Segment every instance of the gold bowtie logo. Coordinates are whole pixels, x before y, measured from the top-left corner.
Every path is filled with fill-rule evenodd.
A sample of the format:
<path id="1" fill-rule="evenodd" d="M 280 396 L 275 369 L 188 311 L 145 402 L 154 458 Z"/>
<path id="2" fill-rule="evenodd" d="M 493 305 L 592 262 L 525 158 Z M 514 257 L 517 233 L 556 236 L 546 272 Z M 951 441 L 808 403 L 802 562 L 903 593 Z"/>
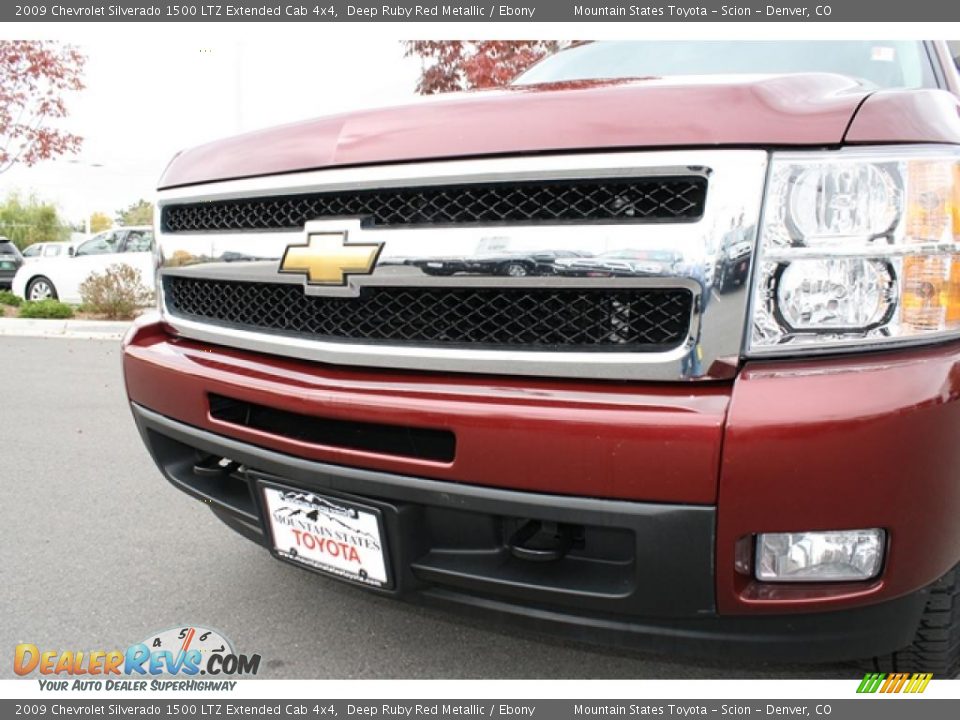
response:
<path id="1" fill-rule="evenodd" d="M 347 244 L 347 232 L 325 232 L 323 233 L 310 233 L 305 244 L 290 245 L 286 249 L 280 264 L 280 273 L 294 273 L 306 275 L 308 285 L 344 286 L 349 275 L 368 275 L 372 273 L 380 253 L 383 247 L 383 243 L 367 243 Z"/>

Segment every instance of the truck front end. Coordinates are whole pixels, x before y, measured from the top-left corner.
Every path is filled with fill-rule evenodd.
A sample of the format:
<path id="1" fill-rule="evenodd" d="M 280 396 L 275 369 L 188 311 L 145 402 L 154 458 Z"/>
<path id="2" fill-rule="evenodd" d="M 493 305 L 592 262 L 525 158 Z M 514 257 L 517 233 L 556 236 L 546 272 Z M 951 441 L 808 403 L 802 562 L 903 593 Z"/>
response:
<path id="1" fill-rule="evenodd" d="M 797 660 L 895 656 L 899 669 L 955 673 L 960 640 L 956 570 L 960 555 L 960 362 L 960 120 L 945 91 L 922 88 L 906 94 L 928 119 L 951 103 L 955 115 L 913 139 L 883 133 L 885 98 L 834 74 L 703 83 L 592 84 L 507 93 L 320 121 L 189 151 L 168 167 L 158 205 L 157 314 L 139 322 L 124 341 L 124 371 L 133 414 L 146 444 L 168 481 L 206 503 L 223 522 L 283 560 L 385 595 L 467 609 L 614 644 Z"/>

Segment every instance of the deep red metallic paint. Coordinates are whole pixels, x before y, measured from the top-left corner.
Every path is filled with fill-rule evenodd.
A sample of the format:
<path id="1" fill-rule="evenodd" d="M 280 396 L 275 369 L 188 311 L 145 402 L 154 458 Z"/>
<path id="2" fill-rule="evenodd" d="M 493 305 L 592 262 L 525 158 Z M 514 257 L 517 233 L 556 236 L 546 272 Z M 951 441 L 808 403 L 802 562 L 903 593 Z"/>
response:
<path id="1" fill-rule="evenodd" d="M 130 334 L 124 351 L 124 368 L 129 399 L 161 414 L 210 431 L 309 459 L 459 482 L 559 494 L 701 504 L 715 503 L 723 423 L 730 384 L 703 386 L 693 393 L 688 386 L 664 384 L 611 384 L 388 372 L 327 366 L 231 350 L 168 337 L 159 325 L 144 325 Z M 206 394 L 210 392 L 296 412 L 327 417 L 452 430 L 457 440 L 455 460 L 449 464 L 308 444 L 211 419 Z"/>
<path id="2" fill-rule="evenodd" d="M 624 83 L 590 83 L 585 86 L 533 86 L 439 96 L 409 106 L 365 111 L 288 125 L 230 138 L 181 152 L 168 166 L 159 184 L 163 188 L 235 178 L 344 166 L 421 160 L 564 151 L 670 147 L 839 145 L 854 112 L 868 91 L 851 79 L 828 73 L 745 79 L 650 79 Z"/>
<path id="3" fill-rule="evenodd" d="M 960 441 L 960 343 L 934 348 L 882 353 L 842 359 L 817 358 L 806 362 L 748 362 L 735 383 L 728 416 L 719 489 L 717 541 L 717 608 L 724 613 L 800 610 L 862 604 L 904 595 L 934 582 L 960 560 Z M 832 586 L 762 585 L 734 572 L 734 553 L 737 540 L 751 533 L 884 527 L 889 533 L 889 554 L 880 582 Z"/>
<path id="4" fill-rule="evenodd" d="M 857 113 L 846 135 L 845 142 L 851 144 L 930 143 L 949 143 L 960 144 L 960 98 L 944 90 L 916 90 L 912 91 L 882 91 L 869 96 Z"/>

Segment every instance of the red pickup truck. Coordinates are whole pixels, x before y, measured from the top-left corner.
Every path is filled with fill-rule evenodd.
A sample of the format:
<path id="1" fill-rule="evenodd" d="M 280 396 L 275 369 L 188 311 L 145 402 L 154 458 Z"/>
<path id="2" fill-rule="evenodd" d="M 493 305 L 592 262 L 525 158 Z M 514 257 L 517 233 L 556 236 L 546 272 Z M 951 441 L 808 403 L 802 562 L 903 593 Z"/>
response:
<path id="1" fill-rule="evenodd" d="M 393 597 L 439 604 L 603 642 L 668 651 L 814 661 L 872 657 L 876 667 L 954 675 L 960 656 L 960 79 L 946 43 L 900 41 L 808 43 L 591 43 L 567 49 L 534 66 L 507 89 L 435 97 L 409 106 L 351 113 L 260 131 L 184 151 L 172 160 L 160 181 L 157 264 L 158 313 L 138 323 L 125 338 L 123 364 L 131 407 L 143 439 L 166 478 L 279 559 Z"/>

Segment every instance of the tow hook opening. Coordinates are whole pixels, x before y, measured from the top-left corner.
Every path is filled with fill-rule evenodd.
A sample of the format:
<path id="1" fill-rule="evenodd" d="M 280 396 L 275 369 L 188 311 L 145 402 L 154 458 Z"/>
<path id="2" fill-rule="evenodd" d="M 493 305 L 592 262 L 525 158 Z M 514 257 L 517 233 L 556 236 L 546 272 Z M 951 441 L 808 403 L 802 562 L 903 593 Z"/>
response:
<path id="1" fill-rule="evenodd" d="M 226 477 L 240 469 L 241 464 L 219 455 L 203 453 L 198 451 L 196 461 L 193 466 L 193 473 L 200 476 L 213 478 L 222 477 Z"/>
<path id="2" fill-rule="evenodd" d="M 535 562 L 548 562 L 560 560 L 568 554 L 578 538 L 582 541 L 583 535 L 583 527 L 569 524 L 531 519 L 524 522 L 513 532 L 508 541 L 508 546 L 512 555 L 519 559 Z"/>

